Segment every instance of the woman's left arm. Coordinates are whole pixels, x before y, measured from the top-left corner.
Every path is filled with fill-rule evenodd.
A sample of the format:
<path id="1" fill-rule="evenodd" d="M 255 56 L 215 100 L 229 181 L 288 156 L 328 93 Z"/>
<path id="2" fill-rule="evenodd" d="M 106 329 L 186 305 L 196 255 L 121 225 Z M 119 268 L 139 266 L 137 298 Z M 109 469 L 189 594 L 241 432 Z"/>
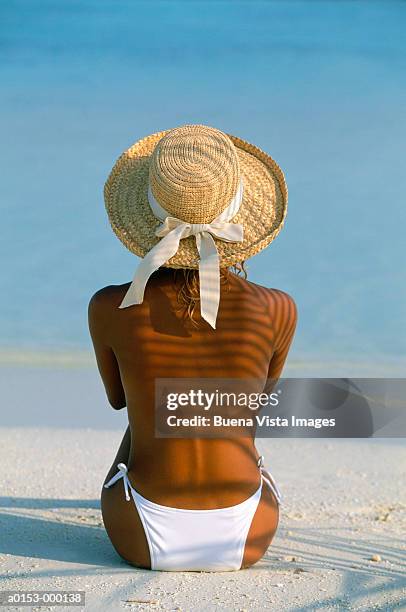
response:
<path id="1" fill-rule="evenodd" d="M 124 408 L 126 405 L 125 393 L 121 379 L 119 367 L 114 351 L 105 341 L 108 322 L 109 303 L 106 299 L 106 288 L 98 291 L 91 297 L 88 307 L 88 324 L 100 375 L 105 388 L 108 400 L 111 406 L 117 410 Z"/>

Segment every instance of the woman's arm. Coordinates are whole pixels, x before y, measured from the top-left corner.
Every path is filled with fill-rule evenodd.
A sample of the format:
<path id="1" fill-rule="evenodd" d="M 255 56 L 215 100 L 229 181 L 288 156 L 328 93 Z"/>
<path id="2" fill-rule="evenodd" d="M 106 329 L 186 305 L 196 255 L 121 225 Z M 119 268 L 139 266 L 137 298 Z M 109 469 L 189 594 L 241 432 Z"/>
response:
<path id="1" fill-rule="evenodd" d="M 269 365 L 266 389 L 268 393 L 280 377 L 293 339 L 297 322 L 297 307 L 292 297 L 283 291 L 277 290 L 272 290 L 271 303 L 271 316 L 278 328 L 276 334 L 273 355 Z"/>
<path id="2" fill-rule="evenodd" d="M 88 306 L 88 324 L 100 375 L 105 388 L 108 400 L 111 406 L 116 410 L 126 407 L 126 402 L 125 394 L 116 357 L 113 350 L 106 342 L 106 336 L 108 321 L 109 304 L 106 298 L 106 288 L 98 291 L 92 296 Z"/>

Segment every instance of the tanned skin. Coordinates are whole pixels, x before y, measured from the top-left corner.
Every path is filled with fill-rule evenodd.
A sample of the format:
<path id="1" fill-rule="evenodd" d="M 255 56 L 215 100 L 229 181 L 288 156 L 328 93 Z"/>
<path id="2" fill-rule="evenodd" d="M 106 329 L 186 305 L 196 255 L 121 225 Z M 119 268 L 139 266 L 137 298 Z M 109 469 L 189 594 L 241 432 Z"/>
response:
<path id="1" fill-rule="evenodd" d="M 174 279 L 173 269 L 161 268 L 148 280 L 143 304 L 122 309 L 118 308 L 130 284 L 108 286 L 96 292 L 90 300 L 88 311 L 89 327 L 99 370 L 110 405 L 117 410 L 127 407 L 129 424 L 104 483 L 116 473 L 118 462 L 128 465 L 130 482 L 141 495 L 157 503 L 174 507 L 193 509 L 222 508 L 240 503 L 254 493 L 259 485 L 258 453 L 252 440 L 246 437 L 225 439 L 157 438 L 154 432 L 154 386 L 156 378 L 240 378 L 279 379 L 296 328 L 297 312 L 293 299 L 283 291 L 261 287 L 229 272 L 228 289 L 222 284 L 216 331 L 201 319 L 198 306 L 195 317 L 198 328 L 179 310 L 178 293 L 180 286 Z M 126 501 L 121 480 L 110 488 L 102 488 L 101 497 L 102 516 L 107 533 L 118 554 L 129 563 L 137 567 L 150 568 L 150 555 L 143 527 L 133 501 Z M 261 498 L 247 537 L 242 567 L 249 567 L 263 556 L 271 542 L 278 526 L 279 514 L 277 502 L 269 486 L 264 483 Z"/>

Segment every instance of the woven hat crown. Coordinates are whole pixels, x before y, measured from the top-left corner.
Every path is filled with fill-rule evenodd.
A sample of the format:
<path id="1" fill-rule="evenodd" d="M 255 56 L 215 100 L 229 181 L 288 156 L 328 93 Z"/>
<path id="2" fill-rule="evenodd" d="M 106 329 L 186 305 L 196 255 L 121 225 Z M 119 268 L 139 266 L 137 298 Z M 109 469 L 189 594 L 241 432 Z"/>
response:
<path id="1" fill-rule="evenodd" d="M 160 205 L 172 216 L 192 224 L 210 223 L 228 206 L 235 195 L 240 183 L 240 169 L 238 156 L 235 145 L 228 136 L 219 130 L 201 125 L 186 125 L 169 131 L 159 140 L 152 153 L 149 168 L 149 182 L 152 193 Z"/>

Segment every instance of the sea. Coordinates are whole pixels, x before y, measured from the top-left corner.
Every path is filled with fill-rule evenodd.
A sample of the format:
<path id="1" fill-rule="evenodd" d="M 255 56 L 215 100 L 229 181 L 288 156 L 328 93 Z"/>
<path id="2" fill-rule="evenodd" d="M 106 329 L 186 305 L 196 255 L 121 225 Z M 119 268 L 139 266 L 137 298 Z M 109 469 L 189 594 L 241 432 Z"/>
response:
<path id="1" fill-rule="evenodd" d="M 292 371 L 305 375 L 334 374 L 402 377 L 406 371 L 406 277 L 405 254 L 406 202 L 405 144 L 406 140 L 406 3 L 402 1 L 211 1 L 16 0 L 0 4 L 0 156 L 1 260 L 0 359 L 2 366 L 95 367 L 87 321 L 87 305 L 92 294 L 103 286 L 131 281 L 138 260 L 112 234 L 104 207 L 103 185 L 117 157 L 137 140 L 153 132 L 190 123 L 207 124 L 250 141 L 269 153 L 284 170 L 289 190 L 289 210 L 284 230 L 268 248 L 247 262 L 249 280 L 286 291 L 296 300 L 299 322 L 288 360 Z"/>

